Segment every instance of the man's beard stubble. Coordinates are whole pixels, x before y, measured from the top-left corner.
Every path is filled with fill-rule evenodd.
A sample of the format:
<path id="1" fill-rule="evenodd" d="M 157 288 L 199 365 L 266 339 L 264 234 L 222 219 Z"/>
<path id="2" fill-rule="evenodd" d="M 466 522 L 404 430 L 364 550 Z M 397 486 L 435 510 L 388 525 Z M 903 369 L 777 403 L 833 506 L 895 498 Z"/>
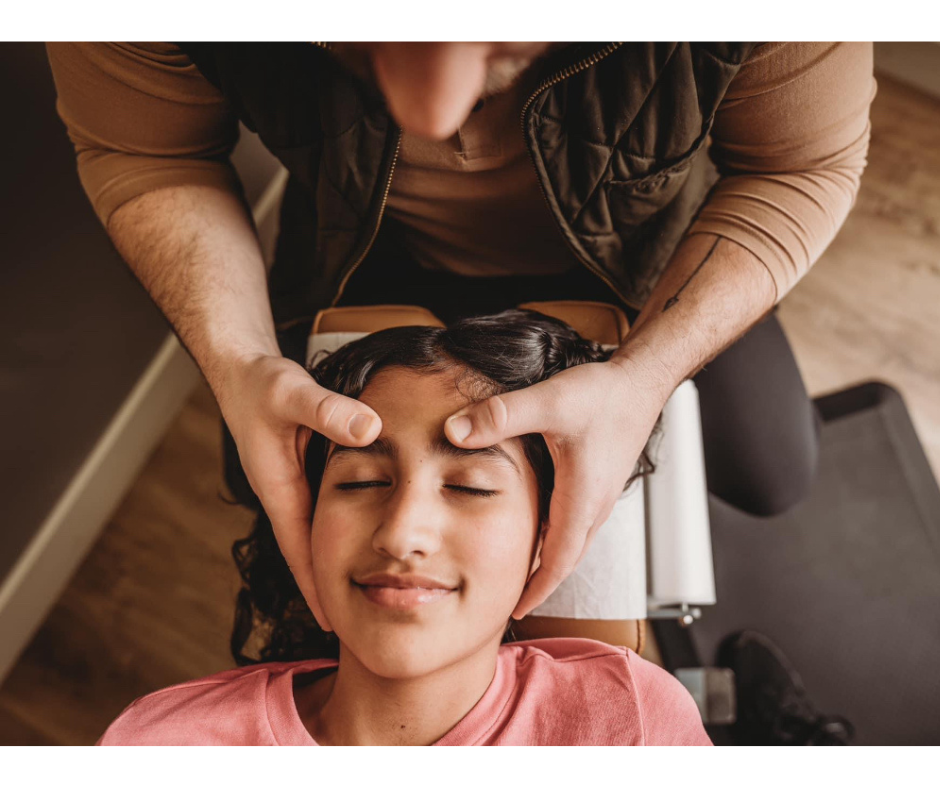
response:
<path id="1" fill-rule="evenodd" d="M 550 54 L 567 45 L 565 42 L 554 42 L 546 45 L 544 49 L 535 54 L 517 57 L 506 57 L 495 61 L 489 66 L 480 98 L 487 98 L 505 91 L 512 87 L 523 73 Z"/>

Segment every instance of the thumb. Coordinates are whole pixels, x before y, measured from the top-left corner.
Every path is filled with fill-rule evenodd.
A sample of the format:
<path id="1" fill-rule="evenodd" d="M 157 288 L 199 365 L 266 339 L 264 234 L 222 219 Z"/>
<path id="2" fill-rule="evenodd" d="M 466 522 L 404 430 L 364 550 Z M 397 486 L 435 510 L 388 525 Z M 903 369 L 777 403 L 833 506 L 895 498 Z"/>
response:
<path id="1" fill-rule="evenodd" d="M 284 415 L 289 419 L 313 429 L 335 443 L 348 446 L 364 446 L 375 440 L 381 432 L 382 424 L 378 414 L 368 406 L 352 398 L 341 395 L 324 388 L 309 379 L 297 387 L 288 397 Z"/>
<path id="2" fill-rule="evenodd" d="M 541 383 L 528 388 L 493 396 L 464 408 L 449 417 L 445 424 L 445 434 L 453 444 L 467 448 L 483 448 L 520 435 L 543 432 L 548 429 L 548 406 Z"/>

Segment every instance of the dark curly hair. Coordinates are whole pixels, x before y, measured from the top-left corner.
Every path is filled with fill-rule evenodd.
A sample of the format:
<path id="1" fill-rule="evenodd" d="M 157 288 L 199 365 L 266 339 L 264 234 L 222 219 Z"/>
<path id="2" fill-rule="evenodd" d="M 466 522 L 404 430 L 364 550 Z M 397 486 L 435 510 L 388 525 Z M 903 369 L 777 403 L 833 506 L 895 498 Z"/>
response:
<path id="1" fill-rule="evenodd" d="M 309 372 L 320 386 L 356 399 L 379 371 L 394 367 L 435 372 L 451 370 L 458 372 L 457 385 L 471 401 L 531 386 L 575 365 L 609 360 L 611 352 L 584 338 L 563 322 L 533 311 L 511 309 L 495 315 L 465 318 L 444 328 L 421 326 L 398 327 L 376 332 L 341 347 L 314 366 Z M 230 648 L 238 665 L 272 661 L 288 661 L 338 656 L 338 642 L 334 635 L 321 630 L 309 610 L 280 551 L 268 516 L 260 509 L 251 534 L 233 544 L 233 556 L 244 584 L 238 598 Z M 521 437 L 524 453 L 535 473 L 539 494 L 539 521 L 546 522 L 554 481 L 554 469 L 545 441 L 539 433 Z M 305 455 L 306 474 L 314 502 L 317 497 L 330 442 L 314 432 Z M 645 450 L 628 483 L 654 470 Z M 245 654 L 249 645 L 257 656 Z"/>

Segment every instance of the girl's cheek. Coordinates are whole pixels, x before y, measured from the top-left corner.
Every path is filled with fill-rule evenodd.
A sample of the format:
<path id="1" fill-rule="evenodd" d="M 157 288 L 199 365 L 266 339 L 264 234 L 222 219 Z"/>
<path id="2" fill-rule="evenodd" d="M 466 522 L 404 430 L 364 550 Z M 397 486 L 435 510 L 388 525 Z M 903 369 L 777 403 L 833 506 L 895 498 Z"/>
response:
<path id="1" fill-rule="evenodd" d="M 531 513 L 525 510 L 501 512 L 499 516 L 487 518 L 484 522 L 477 521 L 468 523 L 461 532 L 467 535 L 467 549 L 472 551 L 475 556 L 493 566 L 514 564 L 517 556 L 524 555 L 527 562 L 536 528 L 528 523 L 533 519 Z"/>
<path id="2" fill-rule="evenodd" d="M 311 543 L 314 553 L 314 563 L 323 562 L 327 556 L 335 552 L 337 545 L 337 539 L 343 530 L 338 525 L 335 508 L 330 506 L 328 502 L 321 501 L 316 510 L 311 529 Z"/>

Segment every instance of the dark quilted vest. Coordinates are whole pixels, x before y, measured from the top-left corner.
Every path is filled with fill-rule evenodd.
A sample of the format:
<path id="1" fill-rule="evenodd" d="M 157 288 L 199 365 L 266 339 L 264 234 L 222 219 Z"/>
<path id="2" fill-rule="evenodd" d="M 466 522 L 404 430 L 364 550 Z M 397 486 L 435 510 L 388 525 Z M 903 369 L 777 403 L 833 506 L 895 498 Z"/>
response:
<path id="1" fill-rule="evenodd" d="M 549 207 L 576 257 L 634 308 L 640 308 L 718 176 L 704 149 L 716 110 L 734 76 L 755 45 L 722 43 L 630 43 L 617 45 L 579 44 L 564 48 L 545 62 L 543 84 L 527 106 L 520 124 Z M 309 44 L 180 44 L 203 74 L 224 93 L 241 119 L 283 163 L 291 175 L 281 214 L 281 230 L 270 285 L 276 323 L 281 325 L 304 319 L 337 300 L 346 279 L 366 255 L 377 232 L 398 147 L 399 130 L 389 116 L 380 93 L 349 74 L 326 49 Z"/>

